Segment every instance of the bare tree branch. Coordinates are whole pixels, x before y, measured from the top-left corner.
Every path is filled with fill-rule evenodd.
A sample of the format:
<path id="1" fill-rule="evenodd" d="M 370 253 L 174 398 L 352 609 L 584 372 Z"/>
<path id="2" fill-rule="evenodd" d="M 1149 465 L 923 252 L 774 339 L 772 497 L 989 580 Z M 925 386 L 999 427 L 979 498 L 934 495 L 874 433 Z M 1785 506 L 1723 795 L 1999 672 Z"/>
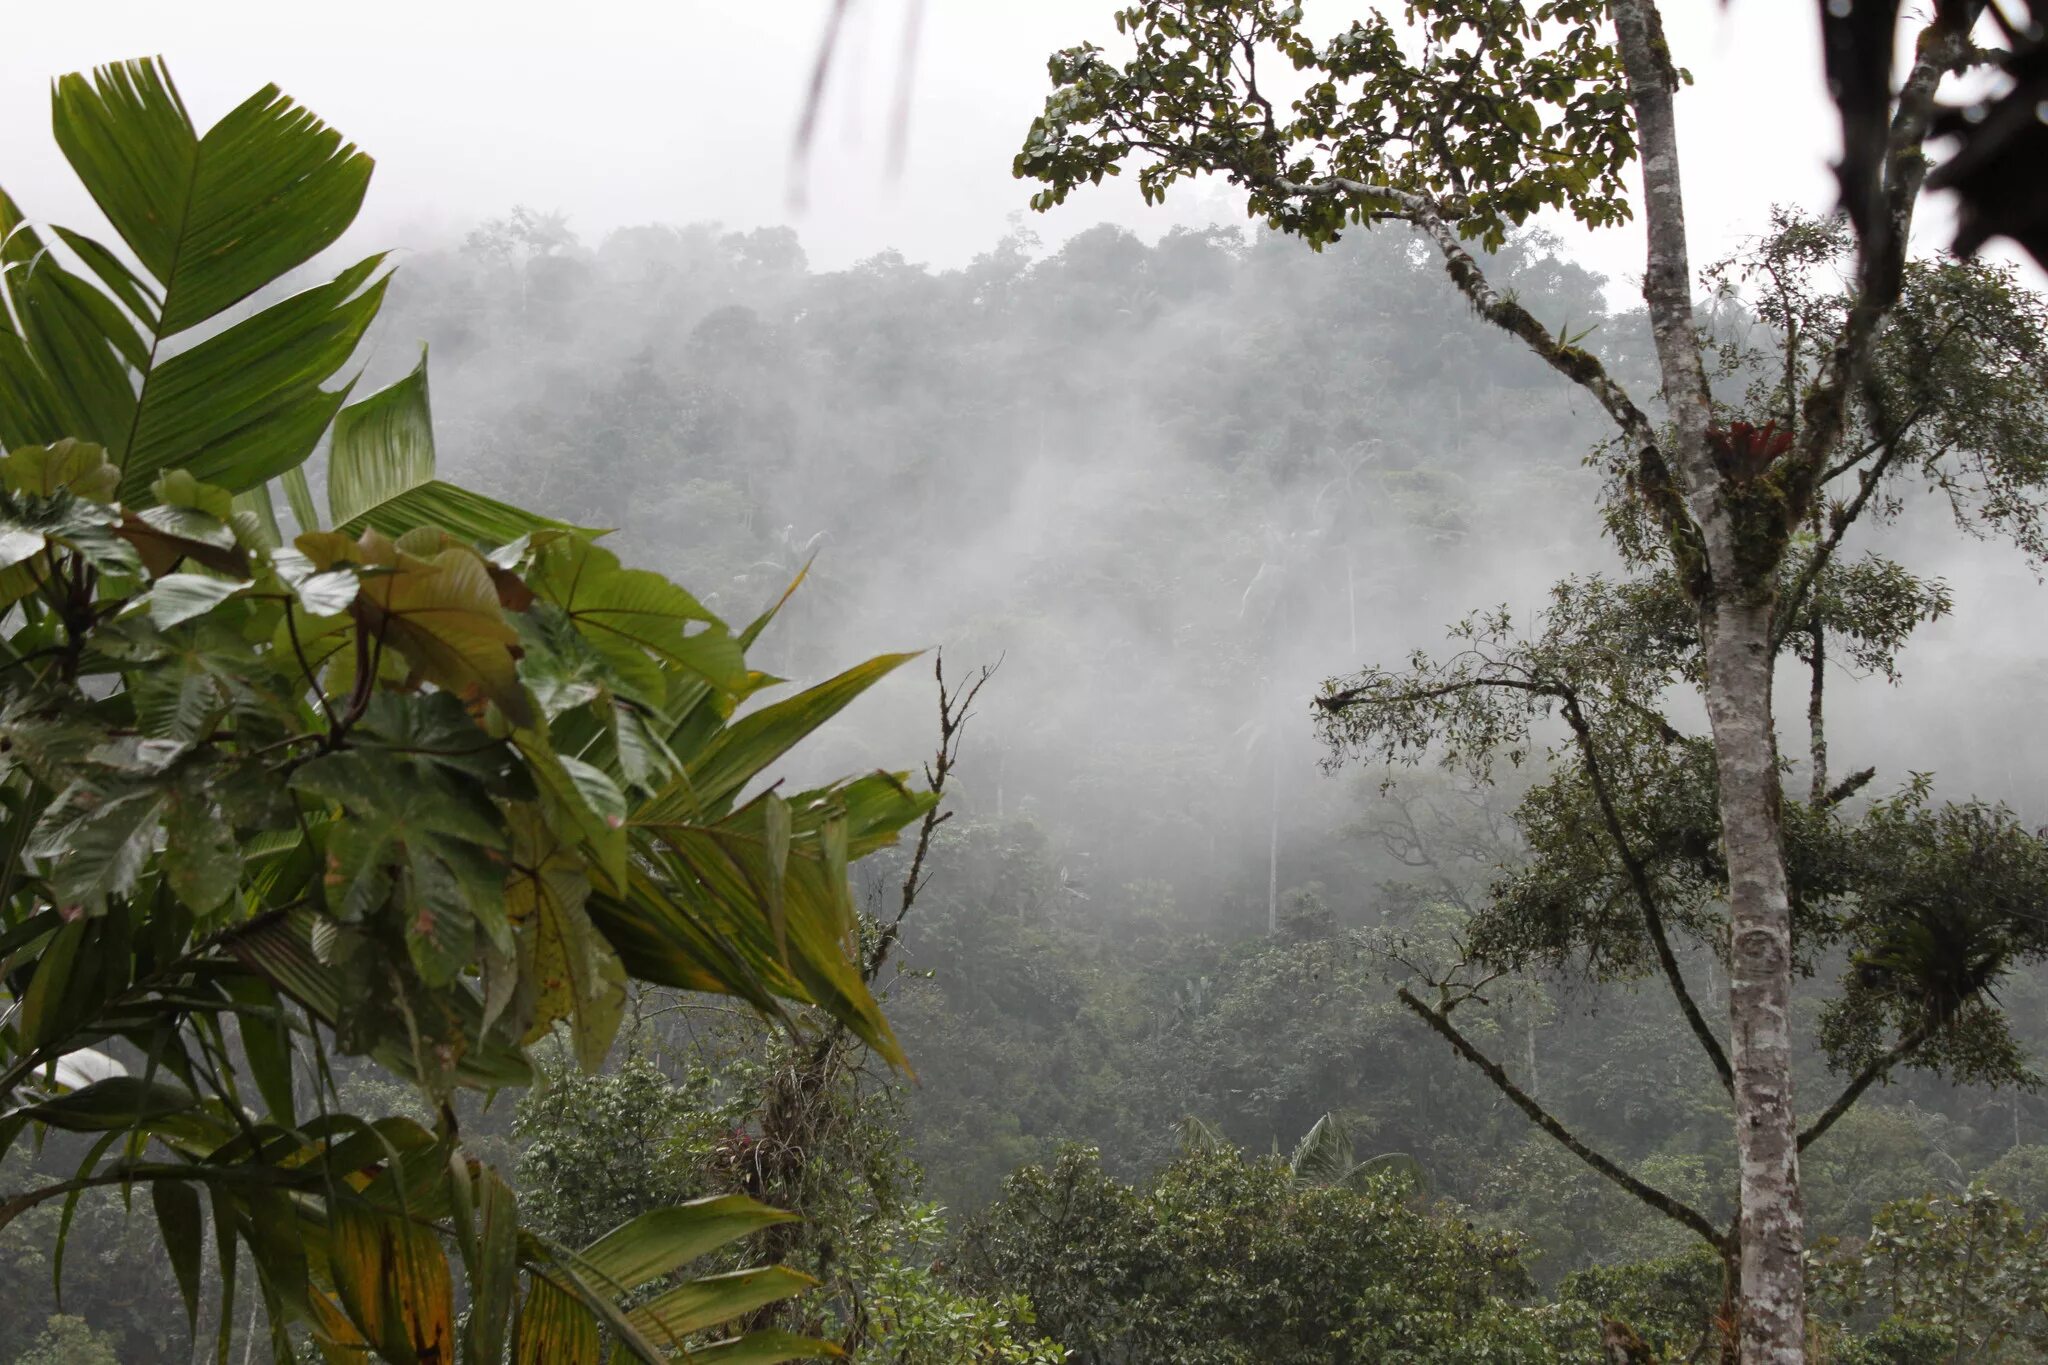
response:
<path id="1" fill-rule="evenodd" d="M 1428 196 L 1390 186 L 1334 177 L 1305 183 L 1276 177 L 1273 187 L 1289 194 L 1312 197 L 1344 194 L 1394 205 L 1387 215 L 1407 221 L 1432 241 L 1444 259 L 1446 272 L 1482 318 L 1522 340 L 1541 359 L 1595 397 L 1633 447 L 1654 446 L 1656 435 L 1650 421 L 1594 355 L 1566 344 L 1512 298 L 1493 287 L 1437 203 Z"/>
<path id="2" fill-rule="evenodd" d="M 1902 1039 L 1897 1045 L 1869 1064 L 1852 1080 L 1821 1115 L 1798 1135 L 1798 1147 L 1802 1152 L 1827 1131 L 1851 1108 L 1871 1085 L 1887 1076 L 1893 1067 L 1906 1060 L 1934 1036 L 1935 1028 L 1929 1025 L 1920 1027 Z"/>
<path id="3" fill-rule="evenodd" d="M 1359 703 L 1404 704 L 1485 688 L 1497 688 L 1556 698 L 1580 753 L 1610 842 L 1614 847 L 1641 913 L 1662 973 L 1678 1007 L 1725 1088 L 1732 1092 L 1733 1072 L 1725 1048 L 1704 1017 L 1685 982 L 1647 866 L 1635 850 L 1617 808 L 1578 690 L 1560 679 L 1486 676 L 1425 688 L 1386 693 L 1369 684 L 1316 699 L 1319 706 L 1333 713 Z M 1671 732 L 1667 721 L 1650 711 L 1665 736 Z"/>
<path id="4" fill-rule="evenodd" d="M 1689 992 L 1667 934 L 1662 912 L 1646 867 L 1634 850 L 1615 806 L 1589 726 L 1580 707 L 1576 693 L 1566 687 L 1562 701 L 1563 713 L 1575 736 L 1606 828 L 1626 871 L 1644 917 L 1645 924 L 1668 985 L 1686 1021 L 1711 1062 L 1725 1089 L 1733 1094 L 1733 1073 L 1727 1054 Z"/>
<path id="5" fill-rule="evenodd" d="M 1716 1249 L 1725 1249 L 1726 1239 L 1705 1216 L 1678 1199 L 1638 1178 L 1581 1140 L 1510 1079 L 1502 1067 L 1477 1049 L 1450 1020 L 1448 1011 L 1434 1010 L 1403 986 L 1396 991 L 1399 999 L 1471 1064 L 1478 1068 L 1510 1102 L 1580 1160 L 1651 1208 L 1684 1225 Z"/>

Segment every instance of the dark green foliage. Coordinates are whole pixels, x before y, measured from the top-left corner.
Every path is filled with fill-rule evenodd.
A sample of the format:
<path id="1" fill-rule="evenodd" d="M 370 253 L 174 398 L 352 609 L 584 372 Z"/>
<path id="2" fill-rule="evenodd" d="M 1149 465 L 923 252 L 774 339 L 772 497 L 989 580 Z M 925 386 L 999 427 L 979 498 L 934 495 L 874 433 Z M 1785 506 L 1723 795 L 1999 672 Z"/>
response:
<path id="1" fill-rule="evenodd" d="M 675 1021 L 721 1009 L 701 998 L 656 996 L 643 1001 L 650 1019 L 634 1031 L 630 1053 L 608 1072 L 585 1076 L 558 1057 L 519 1105 L 517 1179 L 524 1210 L 548 1235 L 571 1240 L 688 1199 L 735 1194 L 764 1197 L 803 1216 L 778 1249 L 782 1261 L 816 1274 L 818 1291 L 777 1310 L 774 1325 L 837 1342 L 855 1359 L 886 1365 L 1057 1365 L 1059 1348 L 1038 1339 L 1028 1298 L 1004 1288 L 984 1297 L 962 1292 L 936 1268 L 952 1251 L 942 1210 L 919 1201 L 918 1174 L 904 1153 L 897 1096 L 857 1066 L 835 1070 L 833 1084 L 809 1095 L 805 1112 L 792 1117 L 790 1080 L 818 1044 L 812 1029 L 794 1042 L 729 1018 L 703 1031 Z M 726 1253 L 718 1267 L 739 1270 L 746 1260 Z M 800 1154 L 789 1150 L 792 1135 L 807 1144 Z"/>
<path id="2" fill-rule="evenodd" d="M 1915 1323 L 1888 1320 L 1864 1337 L 1846 1342 L 1839 1347 L 1833 1358 L 1837 1365 L 1943 1365 L 1954 1358 L 1956 1347 L 1954 1334 L 1946 1329 Z"/>
<path id="3" fill-rule="evenodd" d="M 699 1168 L 718 1133 L 719 1111 L 710 1103 L 709 1078 L 700 1072 L 678 1087 L 648 1059 L 636 1051 L 607 1071 L 589 1076 L 558 1061 L 521 1100 L 514 1131 L 519 1150 L 515 1184 L 535 1228 L 570 1245 L 580 1245 L 640 1214 L 709 1193 Z"/>
<path id="4" fill-rule="evenodd" d="M 1480 1231 L 1467 1222 L 1410 1207 L 1406 1182 L 1391 1176 L 1358 1189 L 1302 1185 L 1276 1160 L 1250 1160 L 1230 1149 L 1191 1153 L 1136 1188 L 1115 1181 L 1091 1150 L 1068 1147 L 1048 1167 L 1029 1166 L 1006 1181 L 1002 1199 L 970 1231 L 963 1261 L 973 1283 L 1016 1286 L 1031 1297 L 1041 1328 L 1086 1362 L 1161 1360 L 1293 1364 L 1381 1361 L 1548 1360 L 1537 1319 L 1514 1305 L 1529 1289 L 1512 1238 Z"/>
<path id="5" fill-rule="evenodd" d="M 1277 228 L 1321 245 L 1391 206 L 1374 187 L 1441 197 L 1462 233 L 1498 250 L 1509 229 L 1541 208 L 1567 210 L 1589 226 L 1605 226 L 1631 216 L 1620 176 L 1636 150 L 1619 58 L 1602 32 L 1602 7 L 1570 0 L 1418 3 L 1409 10 L 1425 39 L 1418 61 L 1402 28 L 1376 12 L 1319 43 L 1302 30 L 1303 6 L 1267 0 L 1225 5 L 1153 0 L 1116 11 L 1117 28 L 1136 42 L 1135 58 L 1119 66 L 1091 42 L 1059 52 L 1048 63 L 1054 90 L 1015 161 L 1016 175 L 1045 182 L 1033 206 L 1061 204 L 1072 189 L 1118 173 L 1135 154 L 1141 161 L 1137 179 L 1148 200 L 1159 201 L 1176 181 L 1214 172 L 1248 192 L 1249 210 Z M 1276 92 L 1306 85 L 1292 100 Z"/>
<path id="6" fill-rule="evenodd" d="M 1679 1255 L 1657 1260 L 1598 1267 L 1575 1272 L 1564 1279 L 1557 1291 L 1559 1302 L 1597 1317 L 1625 1322 L 1657 1352 L 1660 1359 L 1683 1360 L 1707 1359 L 1720 1342 L 1716 1322 L 1724 1307 L 1724 1263 L 1718 1252 L 1698 1245 Z"/>
<path id="7" fill-rule="evenodd" d="M 1826 1241 L 1814 1252 L 1812 1294 L 1853 1324 L 1883 1317 L 1865 1350 L 1875 1360 L 1936 1358 L 1910 1353 L 1946 1339 L 1953 1358 L 1994 1361 L 2035 1360 L 2048 1345 L 2048 1225 L 1980 1185 L 1956 1194 L 1939 1194 L 1898 1201 L 1879 1211 L 1867 1238 L 1841 1243 Z"/>
<path id="8" fill-rule="evenodd" d="M 122 1359 L 105 1333 L 94 1330 L 84 1318 L 68 1315 L 54 1315 L 46 1320 L 39 1335 L 26 1344 L 26 1349 L 13 1358 L 14 1365 L 120 1365 Z"/>
<path id="9" fill-rule="evenodd" d="M 1821 1039 L 1836 1064 L 1847 1070 L 1866 1065 L 1880 1052 L 1887 1031 L 1902 1037 L 1927 1036 L 1918 1062 L 1964 1079 L 2025 1080 L 2032 1075 L 1996 1004 L 1998 984 L 2009 974 L 2048 957 L 2048 843 L 2007 810 L 1969 803 L 1930 807 L 1923 789 L 1874 806 L 1857 832 L 1855 906 L 1844 927 L 1851 946 L 1851 972 L 1844 995 L 1823 1016 Z"/>

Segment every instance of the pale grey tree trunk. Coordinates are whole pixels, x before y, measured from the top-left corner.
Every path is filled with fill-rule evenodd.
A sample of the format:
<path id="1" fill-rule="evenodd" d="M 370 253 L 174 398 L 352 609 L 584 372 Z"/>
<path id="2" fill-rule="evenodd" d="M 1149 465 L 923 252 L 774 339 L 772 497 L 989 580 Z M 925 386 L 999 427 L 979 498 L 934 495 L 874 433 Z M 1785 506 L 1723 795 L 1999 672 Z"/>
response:
<path id="1" fill-rule="evenodd" d="M 1279 733 L 1276 725 L 1269 739 L 1270 791 L 1269 796 L 1269 861 L 1267 919 L 1267 933 L 1270 938 L 1277 932 L 1278 845 L 1280 772 L 1279 757 Z"/>
<path id="2" fill-rule="evenodd" d="M 1792 1074 L 1790 913 L 1779 821 L 1781 792 L 1771 714 L 1772 606 L 1766 602 L 1719 602 L 1707 619 L 1707 702 L 1714 740 L 1724 847 L 1729 873 L 1731 1060 L 1740 1170 L 1740 1261 L 1743 1290 L 1742 1359 L 1746 1365 L 1779 1365 L 1804 1359 L 1803 1266 L 1804 1240 Z"/>
<path id="3" fill-rule="evenodd" d="M 1803 1232 L 1790 1041 L 1790 916 L 1779 819 L 1781 797 L 1772 713 L 1773 575 L 1757 573 L 1706 442 L 1711 406 L 1694 311 L 1673 102 L 1677 79 L 1654 0 L 1614 0 L 1613 13 L 1638 124 L 1648 249 L 1644 288 L 1673 430 L 1665 470 L 1698 532 L 1681 525 L 1672 533 L 1680 577 L 1697 600 L 1705 659 L 1705 691 L 1716 761 L 1724 852 L 1729 870 L 1731 1070 L 1740 1172 L 1739 1221 L 1741 1288 L 1740 1358 L 1744 1365 L 1791 1365 L 1804 1359 Z"/>
<path id="4" fill-rule="evenodd" d="M 1810 776 L 1810 797 L 1812 804 L 1818 807 L 1826 800 L 1828 789 L 1828 765 L 1824 715 L 1825 655 L 1825 629 L 1816 615 L 1809 629 L 1812 654 L 1808 709 Z"/>

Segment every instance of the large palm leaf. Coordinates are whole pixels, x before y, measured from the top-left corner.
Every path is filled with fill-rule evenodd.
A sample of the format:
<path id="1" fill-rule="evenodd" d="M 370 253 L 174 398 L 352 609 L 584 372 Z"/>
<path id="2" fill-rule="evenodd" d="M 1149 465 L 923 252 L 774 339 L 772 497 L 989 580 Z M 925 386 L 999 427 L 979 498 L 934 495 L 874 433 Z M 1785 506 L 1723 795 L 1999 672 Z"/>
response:
<path id="1" fill-rule="evenodd" d="M 770 1011 L 784 998 L 817 1004 L 896 1062 L 902 1058 L 859 971 L 846 867 L 922 813 L 933 799 L 880 772 L 791 795 L 760 788 L 767 768 L 905 657 L 889 655 L 735 721 L 744 702 L 774 682 L 743 658 L 768 617 L 735 635 L 680 586 L 633 569 L 569 528 L 438 480 L 425 368 L 352 406 L 332 387 L 382 300 L 378 257 L 236 321 L 228 312 L 332 244 L 356 212 L 371 163 L 272 88 L 199 136 L 162 68 L 143 60 L 58 82 L 58 139 L 129 254 L 68 230 L 32 228 L 0 193 L 0 494 L 7 496 L 6 555 L 30 545 L 59 554 L 61 594 L 74 637 L 114 620 L 101 591 L 145 577 L 147 611 L 127 614 L 146 650 L 91 658 L 121 682 L 88 723 L 45 724 L 44 699 L 0 719 L 37 735 L 0 774 L 13 894 L 0 921 L 0 980 L 23 995 L 0 1019 L 0 1156 L 28 1130 L 102 1135 L 75 1178 L 0 1201 L 0 1221 L 96 1185 L 148 1185 L 169 1260 L 194 1317 L 209 1213 L 229 1305 L 237 1245 L 252 1250 L 281 1360 L 301 1325 L 332 1359 L 596 1362 L 602 1334 L 645 1361 L 799 1289 L 806 1281 L 779 1266 L 678 1281 L 689 1260 L 784 1215 L 738 1199 L 650 1215 L 576 1254 L 520 1231 L 511 1192 L 463 1153 L 454 1127 L 302 1112 L 296 1072 L 326 1034 L 444 1097 L 449 1087 L 520 1085 L 529 1074 L 523 1045 L 563 1020 L 586 1062 L 601 1058 L 619 1018 L 626 966 L 648 981 L 737 994 Z M 693 1349 L 691 1359 L 763 1363 L 831 1351 L 786 1334 L 755 1333 Z M 302 461 L 331 424 L 330 525 L 323 532 Z M 222 1082 L 213 1067 L 230 1020 L 253 1092 Z M 269 480 L 277 479 L 303 534 L 284 549 Z M 92 1049 L 113 1038 L 150 1062 L 142 1079 Z M 446 1244 L 460 1250 L 471 1308 L 457 1321 Z M 207 633 L 205 616 L 230 601 L 256 628 Z M 86 744 L 125 708 L 137 725 L 112 746 Z M 231 819 L 222 793 L 230 767 L 252 788 Z M 326 737 L 324 760 L 281 757 L 284 745 Z M 291 820 L 254 789 L 288 785 Z M 251 723 L 215 724 L 236 697 Z"/>
<path id="2" fill-rule="evenodd" d="M 118 1161 L 81 1177 L 80 1184 L 145 1186 L 191 1323 L 198 1318 L 205 1205 L 223 1236 L 228 1228 L 259 1251 L 252 1264 L 279 1334 L 290 1320 L 304 1325 L 329 1359 L 498 1363 L 509 1347 L 520 1361 L 599 1365 L 600 1326 L 612 1333 L 625 1356 L 655 1364 L 697 1336 L 812 1286 L 811 1278 L 777 1265 L 692 1276 L 691 1263 L 793 1216 L 739 1195 L 714 1196 L 642 1214 L 576 1252 L 519 1229 L 515 1195 L 491 1169 L 470 1162 L 444 1137 L 400 1116 L 370 1122 L 331 1113 L 294 1127 L 240 1117 L 175 1077 L 176 1065 L 157 1081 L 117 1074 L 53 1094 L 0 1118 L 0 1140 L 29 1123 L 76 1134 L 145 1133 L 158 1144 L 149 1157 Z M 757 1333 L 707 1345 L 714 1359 L 745 1349 L 774 1362 L 833 1354 L 826 1344 L 778 1333 Z M 445 1239 L 453 1242 L 467 1276 L 468 1310 L 458 1318 Z M 26 1197 L 0 1203 L 0 1228 L 34 1204 Z M 667 1286 L 628 1310 L 621 1300 L 665 1279 Z M 231 1316 L 235 1286 L 230 1278 L 220 1286 Z"/>
<path id="3" fill-rule="evenodd" d="M 61 78 L 53 92 L 54 134 L 76 173 L 141 268 L 134 271 L 113 251 L 83 234 L 57 229 L 52 241 L 25 225 L 19 208 L 0 194 L 8 316 L 0 326 L 0 440 L 10 447 L 75 437 L 103 445 L 122 474 L 121 495 L 129 503 L 147 502 L 157 473 L 179 467 L 238 494 L 295 467 L 309 454 L 346 397 L 327 387 L 346 365 L 382 301 L 378 256 L 224 327 L 222 314 L 304 264 L 337 239 L 353 220 L 371 175 L 371 160 L 274 87 L 264 88 L 200 135 L 160 62 L 143 58 Z"/>
<path id="4" fill-rule="evenodd" d="M 1315 1122 L 1289 1155 L 1288 1166 L 1296 1181 L 1307 1185 L 1361 1190 L 1381 1176 L 1393 1176 L 1407 1184 L 1413 1193 L 1422 1194 L 1428 1191 L 1427 1172 L 1412 1155 L 1397 1152 L 1383 1153 L 1361 1160 L 1356 1159 L 1349 1126 L 1332 1114 L 1326 1113 Z"/>
<path id="5" fill-rule="evenodd" d="M 471 491 L 437 477 L 437 455 L 431 412 L 425 348 L 418 365 L 408 376 L 340 410 L 336 417 L 328 462 L 329 513 L 334 528 L 356 534 L 369 527 L 394 537 L 424 526 L 436 527 L 459 537 L 496 546 L 541 529 L 568 529 L 564 524 Z M 311 517 L 309 511 L 295 504 L 295 516 Z"/>

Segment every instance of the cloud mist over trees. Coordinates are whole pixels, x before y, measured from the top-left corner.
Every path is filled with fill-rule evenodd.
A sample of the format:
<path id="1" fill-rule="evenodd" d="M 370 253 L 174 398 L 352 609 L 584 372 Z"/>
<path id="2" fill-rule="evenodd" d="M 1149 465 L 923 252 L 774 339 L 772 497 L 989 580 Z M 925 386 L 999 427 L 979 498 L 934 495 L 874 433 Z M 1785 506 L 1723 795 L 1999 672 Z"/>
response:
<path id="1" fill-rule="evenodd" d="M 1727 259 L 1653 277 L 1609 280 L 1541 222 L 1627 218 L 1637 148 L 1681 84 L 1642 0 L 1561 5 L 1565 76 L 1489 31 L 1478 50 L 1400 44 L 1386 24 L 1305 46 L 1297 6 L 1155 3 L 1121 16 L 1132 57 L 1065 48 L 1015 167 L 1050 208 L 1129 155 L 1148 194 L 1220 169 L 1144 235 L 1107 221 L 1047 243 L 1029 218 L 934 265 L 892 251 L 822 267 L 797 229 L 685 221 L 583 231 L 575 203 L 440 206 L 462 228 L 332 276 L 369 164 L 272 91 L 241 110 L 240 175 L 138 178 L 135 145 L 227 158 L 149 62 L 58 85 L 58 138 L 120 250 L 49 227 L 0 194 L 0 626 L 0 1285 L 24 1327 L 0 1334 L 0 1365 L 322 1353 L 458 1361 L 815 1357 L 823 1341 L 876 1365 L 1331 1362 L 2025 1361 L 2048 1349 L 2048 746 L 2039 580 L 2048 559 L 2048 306 L 2010 266 L 1906 253 L 1903 220 L 1773 209 Z M 1250 64 L 1172 60 L 1243 23 L 1305 73 L 1377 92 L 1273 115 Z M 1461 103 L 1483 61 L 1507 91 L 1491 123 Z M 1871 190 L 1917 198 L 1919 172 L 1895 155 Z M 318 194 L 263 192 L 301 153 Z M 180 280 L 185 237 L 234 224 Z M 1922 49 L 1920 100 L 1949 71 Z"/>

